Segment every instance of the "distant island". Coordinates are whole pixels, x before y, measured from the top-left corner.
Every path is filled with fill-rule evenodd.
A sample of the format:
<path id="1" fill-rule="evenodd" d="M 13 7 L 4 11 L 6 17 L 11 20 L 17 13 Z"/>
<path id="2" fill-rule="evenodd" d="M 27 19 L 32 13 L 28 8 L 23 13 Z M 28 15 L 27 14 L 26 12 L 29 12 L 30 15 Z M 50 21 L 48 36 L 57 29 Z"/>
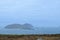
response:
<path id="1" fill-rule="evenodd" d="M 11 24 L 6 26 L 5 28 L 8 29 L 30 29 L 28 30 L 33 29 L 33 26 L 30 24 L 26 23 L 22 25 L 20 24 Z"/>

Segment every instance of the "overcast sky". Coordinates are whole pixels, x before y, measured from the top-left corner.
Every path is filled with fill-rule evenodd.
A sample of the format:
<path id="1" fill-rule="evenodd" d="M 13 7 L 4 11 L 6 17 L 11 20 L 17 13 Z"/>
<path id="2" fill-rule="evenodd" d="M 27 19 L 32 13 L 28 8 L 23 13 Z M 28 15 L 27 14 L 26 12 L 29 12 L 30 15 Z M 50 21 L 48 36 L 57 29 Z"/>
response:
<path id="1" fill-rule="evenodd" d="M 49 27 L 56 27 L 60 26 L 60 0 L 0 0 L 0 26 L 5 25 L 16 23 L 20 23 L 21 24 L 25 23 L 29 23 L 33 25 L 34 26 L 38 27 L 38 26 L 42 27 L 40 26 Z"/>

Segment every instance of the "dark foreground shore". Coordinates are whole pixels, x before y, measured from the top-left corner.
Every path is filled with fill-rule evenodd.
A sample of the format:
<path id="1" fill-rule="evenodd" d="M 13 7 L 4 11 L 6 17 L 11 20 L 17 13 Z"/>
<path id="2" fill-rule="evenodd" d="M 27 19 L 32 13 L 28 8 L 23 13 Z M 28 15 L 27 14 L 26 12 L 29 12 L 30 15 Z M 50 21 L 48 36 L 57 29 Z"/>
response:
<path id="1" fill-rule="evenodd" d="M 32 35 L 34 34 L 30 35 L 10 35 L 4 34 L 0 34 L 0 40 L 60 40 L 60 34 L 50 34 L 38 35 Z"/>

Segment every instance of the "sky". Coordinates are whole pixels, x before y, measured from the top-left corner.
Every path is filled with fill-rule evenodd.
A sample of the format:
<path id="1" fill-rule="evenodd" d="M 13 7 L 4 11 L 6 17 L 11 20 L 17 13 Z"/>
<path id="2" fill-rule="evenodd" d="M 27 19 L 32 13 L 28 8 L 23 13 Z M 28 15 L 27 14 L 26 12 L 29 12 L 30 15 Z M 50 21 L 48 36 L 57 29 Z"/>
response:
<path id="1" fill-rule="evenodd" d="M 1 28 L 9 24 L 16 24 L 14 23 L 18 24 L 22 24 L 27 23 L 31 24 L 35 27 L 56 27 L 60 26 L 60 0 L 0 0 L 0 28 Z"/>

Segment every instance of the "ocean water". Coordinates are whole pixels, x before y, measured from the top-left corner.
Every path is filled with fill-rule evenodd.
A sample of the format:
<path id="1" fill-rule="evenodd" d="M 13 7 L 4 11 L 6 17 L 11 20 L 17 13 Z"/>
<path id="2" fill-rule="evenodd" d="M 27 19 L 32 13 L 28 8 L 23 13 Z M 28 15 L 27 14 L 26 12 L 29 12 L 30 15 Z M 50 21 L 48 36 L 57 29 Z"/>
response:
<path id="1" fill-rule="evenodd" d="M 0 34 L 25 34 L 23 35 L 28 34 L 60 34 L 60 28 L 39 28 L 41 29 L 34 30 L 30 30 L 18 29 L 0 29 Z"/>

